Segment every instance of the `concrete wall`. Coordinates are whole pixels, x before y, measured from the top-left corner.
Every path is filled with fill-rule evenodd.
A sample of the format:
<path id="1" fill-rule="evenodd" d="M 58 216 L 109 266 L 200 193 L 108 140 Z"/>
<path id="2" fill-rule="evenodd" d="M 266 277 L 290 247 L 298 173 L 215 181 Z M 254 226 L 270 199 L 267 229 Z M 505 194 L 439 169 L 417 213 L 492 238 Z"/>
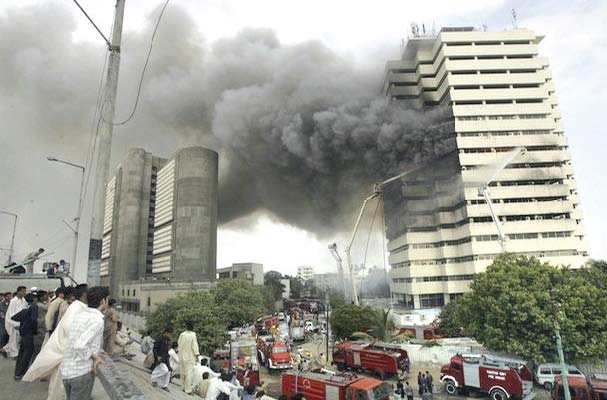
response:
<path id="1" fill-rule="evenodd" d="M 173 279 L 198 281 L 203 280 L 214 280 L 216 275 L 217 219 L 218 185 L 218 153 L 202 147 L 188 147 L 177 152 L 175 156 L 177 166 L 176 175 L 175 248 L 173 267 L 171 274 Z"/>

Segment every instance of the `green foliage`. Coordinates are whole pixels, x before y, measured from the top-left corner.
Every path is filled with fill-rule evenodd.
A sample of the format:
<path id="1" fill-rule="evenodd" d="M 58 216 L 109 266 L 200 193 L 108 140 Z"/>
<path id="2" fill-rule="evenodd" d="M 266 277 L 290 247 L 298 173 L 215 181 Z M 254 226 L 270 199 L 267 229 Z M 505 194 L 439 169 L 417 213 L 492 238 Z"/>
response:
<path id="1" fill-rule="evenodd" d="M 369 334 L 375 338 L 384 341 L 388 341 L 392 339 L 394 330 L 394 324 L 392 320 L 389 315 L 390 313 L 389 311 L 385 311 L 381 309 L 373 309 L 373 314 L 371 317 L 371 326 L 369 326 Z"/>
<path id="2" fill-rule="evenodd" d="M 185 321 L 189 319 L 193 320 L 195 324 L 195 329 L 201 350 L 203 352 L 210 355 L 217 348 L 222 346 L 227 339 L 226 330 L 227 325 L 224 318 L 222 318 L 220 310 L 215 306 L 213 296 L 208 292 L 191 292 L 182 294 L 159 305 L 155 312 L 147 317 L 147 329 L 151 336 L 155 338 L 159 337 L 166 326 L 173 326 L 174 331 L 172 340 L 176 341 L 179 334 L 185 330 Z"/>
<path id="3" fill-rule="evenodd" d="M 299 299 L 303 297 L 304 297 L 305 292 L 307 284 L 307 282 L 305 286 L 304 284 L 299 278 L 295 277 L 289 277 L 290 283 L 290 290 L 291 298 L 295 299 Z"/>
<path id="4" fill-rule="evenodd" d="M 282 299 L 282 294 L 285 288 L 285 286 L 279 280 L 284 278 L 279 272 L 275 271 L 268 271 L 264 276 L 264 294 L 263 292 L 265 308 L 271 313 L 276 312 L 276 303 Z"/>
<path id="5" fill-rule="evenodd" d="M 429 340 L 425 341 L 422 343 L 422 347 L 435 347 L 440 346 L 440 344 L 437 340 L 433 339 L 434 340 Z"/>
<path id="6" fill-rule="evenodd" d="M 459 300 L 456 301 L 452 301 L 445 305 L 441 311 L 439 319 L 441 320 L 440 327 L 440 334 L 449 337 L 459 337 L 465 334 L 461 325 L 463 317 L 459 314 L 464 311 L 463 307 L 459 307 Z"/>
<path id="7" fill-rule="evenodd" d="M 222 310 L 221 314 L 225 318 L 228 328 L 241 326 L 252 322 L 265 313 L 264 299 L 263 292 L 259 287 L 253 286 L 248 282 L 241 280 L 231 279 L 222 280 L 210 291 L 213 297 L 214 304 Z"/>
<path id="8" fill-rule="evenodd" d="M 556 356 L 554 333 L 555 316 L 558 315 L 565 354 L 569 360 L 595 359 L 607 353 L 607 298 L 606 294 L 607 270 L 604 263 L 594 262 L 585 269 L 574 271 L 564 268 L 557 268 L 533 258 L 504 254 L 496 259 L 485 273 L 477 275 L 471 286 L 471 292 L 466 294 L 454 305 L 446 307 L 441 316 L 441 324 L 446 331 L 455 332 L 461 327 L 466 335 L 472 336 L 491 350 L 508 352 L 538 363 L 554 360 Z"/>
<path id="9" fill-rule="evenodd" d="M 349 338 L 355 332 L 367 331 L 369 329 L 377 322 L 375 312 L 372 308 L 367 306 L 343 305 L 333 310 L 330 319 L 331 327 L 337 338 Z"/>
<path id="10" fill-rule="evenodd" d="M 195 330 L 201 351 L 210 356 L 215 349 L 222 347 L 227 339 L 226 333 L 229 328 L 253 322 L 265 312 L 262 290 L 247 282 L 239 280 L 222 280 L 214 288 L 207 292 L 203 291 L 184 293 L 161 304 L 147 319 L 147 329 L 154 338 L 159 337 L 163 329 L 169 325 L 174 327 L 173 340 L 177 340 L 178 335 L 185 330 L 185 321 L 191 319 L 195 324 Z"/>
<path id="11" fill-rule="evenodd" d="M 345 301 L 343 292 L 336 290 L 331 289 L 329 292 L 329 298 L 330 308 L 335 309 L 345 305 Z"/>

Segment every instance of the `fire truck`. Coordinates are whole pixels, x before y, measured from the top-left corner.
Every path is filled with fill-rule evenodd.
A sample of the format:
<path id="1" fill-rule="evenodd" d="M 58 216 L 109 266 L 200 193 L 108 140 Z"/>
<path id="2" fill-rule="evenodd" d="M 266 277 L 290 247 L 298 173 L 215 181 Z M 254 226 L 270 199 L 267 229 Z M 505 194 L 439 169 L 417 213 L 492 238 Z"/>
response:
<path id="1" fill-rule="evenodd" d="M 445 365 L 441 368 L 440 381 L 444 384 L 445 392 L 450 395 L 455 395 L 461 392 L 479 392 L 489 394 L 492 400 L 523 399 L 529 400 L 534 396 L 531 392 L 533 385 L 533 379 L 531 371 L 527 368 L 524 361 L 517 359 L 488 354 L 466 355 L 457 354 L 451 358 L 450 363 Z"/>
<path id="2" fill-rule="evenodd" d="M 231 369 L 235 371 L 236 376 L 240 383 L 245 387 L 249 385 L 260 385 L 259 363 L 256 354 L 256 343 L 254 337 L 244 336 L 239 336 L 230 342 L 230 357 Z"/>
<path id="3" fill-rule="evenodd" d="M 255 324 L 255 328 L 258 333 L 270 332 L 275 328 L 279 326 L 280 322 L 278 316 L 265 316 L 267 317 L 262 317 L 257 320 Z"/>
<path id="4" fill-rule="evenodd" d="M 283 373 L 281 378 L 282 394 L 286 395 L 288 400 L 292 400 L 295 394 L 302 394 L 308 400 L 324 400 L 328 399 L 339 400 L 389 400 L 391 389 L 388 384 L 379 380 L 372 378 L 359 378 L 352 375 L 342 375 L 326 374 L 311 372 L 295 372 L 291 371 Z"/>
<path id="5" fill-rule="evenodd" d="M 580 376 L 568 376 L 568 383 L 571 400 L 607 400 L 607 376 L 595 377 L 587 379 Z M 552 400 L 564 400 L 564 389 L 561 376 L 556 376 L 552 394 Z"/>
<path id="6" fill-rule="evenodd" d="M 257 352 L 260 363 L 266 366 L 270 372 L 283 370 L 292 368 L 292 363 L 291 354 L 287 345 L 283 341 L 278 341 L 271 335 L 258 335 L 257 340 Z"/>
<path id="7" fill-rule="evenodd" d="M 445 336 L 441 334 L 440 324 L 438 320 L 434 320 L 431 324 L 427 325 L 404 325 L 399 328 L 399 334 L 408 333 L 412 338 L 417 339 L 431 340 L 444 338 Z"/>
<path id="8" fill-rule="evenodd" d="M 333 364 L 337 366 L 338 370 L 348 369 L 362 371 L 369 371 L 375 373 L 382 380 L 387 376 L 391 376 L 395 375 L 400 379 L 404 379 L 410 368 L 410 364 L 407 352 L 397 345 L 382 342 L 345 341 L 336 344 L 333 351 Z"/>

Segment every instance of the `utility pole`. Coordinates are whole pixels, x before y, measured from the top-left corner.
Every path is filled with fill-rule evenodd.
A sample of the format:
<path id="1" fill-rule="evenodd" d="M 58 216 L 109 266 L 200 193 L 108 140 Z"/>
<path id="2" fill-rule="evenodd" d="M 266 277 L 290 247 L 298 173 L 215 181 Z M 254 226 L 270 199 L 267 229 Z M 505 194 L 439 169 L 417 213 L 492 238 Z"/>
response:
<path id="1" fill-rule="evenodd" d="M 571 396 L 569 391 L 568 378 L 568 368 L 565 362 L 564 357 L 560 332 L 560 328 L 558 320 L 558 313 L 557 313 L 554 324 L 555 328 L 555 332 L 557 349 L 559 360 L 561 367 L 561 375 L 564 393 L 565 400 L 571 400 Z"/>
<path id="2" fill-rule="evenodd" d="M 14 217 L 14 220 L 13 229 L 10 248 L 9 252 L 8 263 L 6 264 L 10 265 L 13 261 L 14 251 L 14 243 L 15 237 L 16 227 L 18 216 L 16 213 L 6 212 L 8 211 L 1 211 L 0 209 L 0 213 Z"/>
<path id="3" fill-rule="evenodd" d="M 87 280 L 89 285 L 100 285 L 100 270 L 103 233 L 103 226 L 105 207 L 105 198 L 106 184 L 109 173 L 111 153 L 112 134 L 120 63 L 121 39 L 122 34 L 125 0 L 117 0 L 115 12 L 115 17 L 113 31 L 109 48 L 108 67 L 103 101 L 100 113 L 102 118 L 99 135 L 96 154 L 97 158 L 93 197 L 93 208 L 90 235 Z"/>

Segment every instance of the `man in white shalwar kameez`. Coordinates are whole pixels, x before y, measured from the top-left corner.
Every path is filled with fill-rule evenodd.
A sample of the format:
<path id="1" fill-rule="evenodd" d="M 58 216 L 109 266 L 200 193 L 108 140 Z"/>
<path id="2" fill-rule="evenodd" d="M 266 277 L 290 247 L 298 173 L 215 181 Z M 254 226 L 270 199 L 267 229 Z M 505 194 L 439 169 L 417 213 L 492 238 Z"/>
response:
<path id="1" fill-rule="evenodd" d="M 47 400 L 56 400 L 64 398 L 64 390 L 60 370 L 60 366 L 69 337 L 69 328 L 75 315 L 87 309 L 87 305 L 80 300 L 76 300 L 70 305 L 46 343 L 24 376 L 22 381 L 32 382 L 35 380 L 50 376 L 49 389 Z M 85 299 L 86 293 L 80 298 Z"/>
<path id="2" fill-rule="evenodd" d="M 180 380 L 181 378 L 182 388 L 186 394 L 192 394 L 193 390 L 192 381 L 190 374 L 197 363 L 198 357 L 200 354 L 196 334 L 193 330 L 194 328 L 194 323 L 190 320 L 185 321 L 186 329 L 178 338 L 179 360 Z"/>
<path id="3" fill-rule="evenodd" d="M 17 357 L 19 350 L 19 338 L 20 340 L 19 329 L 20 323 L 12 320 L 12 317 L 27 307 L 28 305 L 24 298 L 27 289 L 23 286 L 19 286 L 15 297 L 11 299 L 5 317 L 5 328 L 9 336 L 9 341 L 3 349 L 7 356 L 11 358 Z"/>

